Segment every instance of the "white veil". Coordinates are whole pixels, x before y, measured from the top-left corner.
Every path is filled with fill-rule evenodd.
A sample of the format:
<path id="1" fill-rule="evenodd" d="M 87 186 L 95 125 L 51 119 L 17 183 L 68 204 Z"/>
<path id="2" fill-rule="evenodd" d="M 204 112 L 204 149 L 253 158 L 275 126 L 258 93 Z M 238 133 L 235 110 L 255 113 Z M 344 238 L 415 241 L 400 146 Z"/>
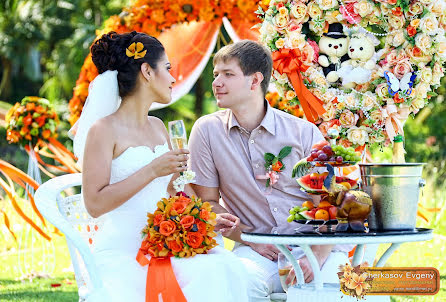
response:
<path id="1" fill-rule="evenodd" d="M 99 119 L 116 112 L 120 105 L 121 99 L 119 96 L 119 91 L 117 77 L 118 71 L 114 70 L 109 70 L 97 76 L 89 85 L 89 92 L 80 117 L 73 127 L 69 131 L 69 135 L 73 140 L 73 145 L 74 153 L 80 164 L 82 161 L 88 132 L 92 125 Z"/>

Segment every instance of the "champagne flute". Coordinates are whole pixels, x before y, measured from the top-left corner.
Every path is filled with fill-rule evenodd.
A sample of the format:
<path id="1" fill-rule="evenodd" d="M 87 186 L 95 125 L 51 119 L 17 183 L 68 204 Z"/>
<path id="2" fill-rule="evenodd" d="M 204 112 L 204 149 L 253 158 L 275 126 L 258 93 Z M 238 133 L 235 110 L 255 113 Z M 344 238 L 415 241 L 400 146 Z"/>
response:
<path id="1" fill-rule="evenodd" d="M 278 266 L 279 276 L 280 282 L 284 291 L 287 292 L 289 285 L 285 282 L 288 275 L 292 268 L 291 264 L 288 260 L 282 252 L 278 253 Z"/>
<path id="2" fill-rule="evenodd" d="M 186 149 L 188 148 L 187 144 L 187 140 L 186 129 L 183 120 L 174 120 L 176 121 L 172 121 L 168 122 L 168 126 L 170 141 L 171 141 L 172 149 L 176 150 L 177 149 Z"/>

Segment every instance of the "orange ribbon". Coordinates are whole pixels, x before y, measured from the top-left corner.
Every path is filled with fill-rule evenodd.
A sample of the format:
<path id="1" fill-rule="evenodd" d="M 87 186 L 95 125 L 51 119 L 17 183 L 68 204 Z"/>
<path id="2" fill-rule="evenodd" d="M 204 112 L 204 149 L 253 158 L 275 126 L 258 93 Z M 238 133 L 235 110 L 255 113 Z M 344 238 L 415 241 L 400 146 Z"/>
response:
<path id="1" fill-rule="evenodd" d="M 159 302 L 159 295 L 161 294 L 163 302 L 187 302 L 187 301 L 179 285 L 172 268 L 170 257 L 151 257 L 149 262 L 141 248 L 136 257 L 137 262 L 142 266 L 149 265 L 146 280 L 146 302 Z"/>
<path id="2" fill-rule="evenodd" d="M 281 74 L 286 73 L 292 84 L 307 119 L 309 121 L 314 123 L 318 118 L 326 112 L 323 106 L 323 102 L 311 93 L 304 84 L 301 72 L 304 72 L 310 67 L 302 63 L 302 54 L 299 49 L 281 49 L 281 50 L 273 52 L 272 56 L 274 69 L 278 70 Z"/>

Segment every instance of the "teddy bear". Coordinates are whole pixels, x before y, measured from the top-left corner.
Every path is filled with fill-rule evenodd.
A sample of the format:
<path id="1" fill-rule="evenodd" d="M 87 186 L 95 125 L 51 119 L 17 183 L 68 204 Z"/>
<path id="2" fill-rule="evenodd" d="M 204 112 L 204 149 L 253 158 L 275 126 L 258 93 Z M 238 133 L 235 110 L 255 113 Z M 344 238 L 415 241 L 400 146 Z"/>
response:
<path id="1" fill-rule="evenodd" d="M 348 46 L 348 38 L 343 32 L 343 28 L 342 24 L 338 23 L 333 23 L 329 25 L 328 32 L 323 34 L 318 43 L 319 49 L 320 54 L 318 60 L 319 65 L 322 66 L 323 72 L 328 82 L 332 83 L 336 82 L 339 78 L 337 71 L 341 66 L 341 63 L 349 59 L 347 54 Z"/>
<path id="2" fill-rule="evenodd" d="M 348 52 L 349 60 L 344 61 L 341 65 L 341 67 L 338 71 L 338 75 L 342 80 L 342 87 L 349 89 L 355 87 L 356 84 L 363 84 L 370 81 L 372 72 L 376 65 L 376 61 L 375 42 L 367 35 L 363 33 L 354 33 L 349 41 Z"/>

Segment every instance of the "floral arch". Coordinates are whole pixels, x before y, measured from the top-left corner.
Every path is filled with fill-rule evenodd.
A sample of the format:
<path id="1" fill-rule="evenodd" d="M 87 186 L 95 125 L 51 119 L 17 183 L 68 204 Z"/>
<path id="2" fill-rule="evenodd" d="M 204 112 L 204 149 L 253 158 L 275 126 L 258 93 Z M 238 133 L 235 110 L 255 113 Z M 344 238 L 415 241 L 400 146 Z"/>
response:
<path id="1" fill-rule="evenodd" d="M 133 31 L 143 32 L 158 38 L 166 48 L 167 54 L 172 64 L 172 72 L 177 81 L 173 88 L 173 101 L 177 100 L 188 92 L 192 87 L 205 67 L 216 44 L 222 23 L 233 42 L 242 39 L 248 39 L 257 40 L 259 34 L 257 30 L 250 28 L 260 21 L 254 13 L 259 5 L 266 8 L 269 2 L 268 0 L 169 0 L 162 1 L 156 0 L 135 0 L 130 7 L 126 7 L 119 16 L 113 16 L 106 20 L 103 29 L 97 31 L 97 37 L 110 31 L 121 33 Z M 91 55 L 87 55 L 74 89 L 73 97 L 69 102 L 70 115 L 69 120 L 72 125 L 76 122 L 80 115 L 88 94 L 89 83 L 97 76 L 98 72 L 91 59 Z M 154 109 L 161 108 L 157 103 Z"/>

